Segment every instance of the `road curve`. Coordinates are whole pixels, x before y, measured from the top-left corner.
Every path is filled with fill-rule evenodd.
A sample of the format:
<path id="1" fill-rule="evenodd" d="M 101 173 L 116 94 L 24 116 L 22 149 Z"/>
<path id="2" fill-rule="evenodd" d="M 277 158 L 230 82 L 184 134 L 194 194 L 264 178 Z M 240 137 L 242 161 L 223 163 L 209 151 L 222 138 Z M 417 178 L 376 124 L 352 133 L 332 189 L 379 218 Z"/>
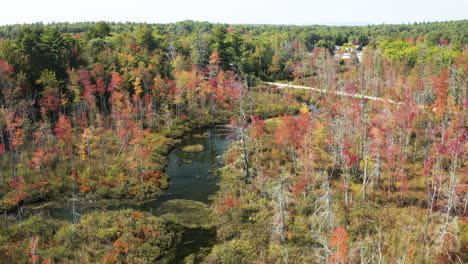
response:
<path id="1" fill-rule="evenodd" d="M 361 94 L 356 94 L 339 91 L 334 91 L 335 94 L 349 97 L 362 98 L 371 100 L 376 101 L 386 101 L 392 104 L 401 104 L 401 102 L 397 102 L 393 100 L 372 96 L 365 95 Z M 287 84 L 271 82 L 264 82 L 271 85 L 274 85 L 281 88 L 287 88 L 304 89 L 309 90 L 326 93 L 327 93 L 331 92 L 323 89 L 322 89 L 304 86 Z"/>

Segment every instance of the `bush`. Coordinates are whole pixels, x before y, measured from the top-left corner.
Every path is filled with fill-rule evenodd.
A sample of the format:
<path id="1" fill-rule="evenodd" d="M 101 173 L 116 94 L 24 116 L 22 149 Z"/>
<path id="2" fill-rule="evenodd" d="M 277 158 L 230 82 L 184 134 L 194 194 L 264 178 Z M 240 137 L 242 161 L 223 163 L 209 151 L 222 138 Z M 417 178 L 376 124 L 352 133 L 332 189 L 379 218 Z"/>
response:
<path id="1" fill-rule="evenodd" d="M 186 152 L 200 152 L 204 150 L 204 146 L 200 144 L 195 144 L 197 145 L 189 145 L 182 148 L 183 151 Z"/>

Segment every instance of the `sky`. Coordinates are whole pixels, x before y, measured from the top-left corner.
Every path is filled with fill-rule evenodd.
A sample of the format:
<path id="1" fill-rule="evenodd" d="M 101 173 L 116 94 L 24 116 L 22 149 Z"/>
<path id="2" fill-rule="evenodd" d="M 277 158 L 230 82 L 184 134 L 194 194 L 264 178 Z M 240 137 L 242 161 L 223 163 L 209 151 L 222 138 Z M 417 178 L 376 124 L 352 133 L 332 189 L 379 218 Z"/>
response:
<path id="1" fill-rule="evenodd" d="M 35 23 L 95 21 L 166 23 L 186 20 L 205 21 L 217 23 L 248 24 L 284 24 L 307 25 L 315 24 L 342 25 L 389 24 L 455 20 L 468 19 L 468 0 L 71 0 L 1 0 L 0 7 L 0 25 L 23 23 Z"/>

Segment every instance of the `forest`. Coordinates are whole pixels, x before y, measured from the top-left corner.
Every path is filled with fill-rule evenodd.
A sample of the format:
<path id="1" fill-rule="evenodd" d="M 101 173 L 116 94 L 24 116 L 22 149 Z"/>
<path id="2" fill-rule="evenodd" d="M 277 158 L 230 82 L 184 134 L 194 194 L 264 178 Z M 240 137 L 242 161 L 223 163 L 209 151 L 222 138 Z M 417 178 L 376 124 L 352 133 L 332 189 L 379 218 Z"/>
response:
<path id="1" fill-rule="evenodd" d="M 169 24 L 120 23 L 102 22 L 7 25 L 0 28 L 0 263 L 202 263 L 211 264 L 328 263 L 463 263 L 468 260 L 468 193 L 467 146 L 468 20 L 394 25 L 346 26 L 233 25 L 188 21 Z M 220 157 L 222 165 L 211 169 L 218 191 L 209 194 L 209 201 L 171 200 L 159 210 L 111 209 L 103 206 L 162 200 L 171 190 L 171 177 L 167 170 L 171 154 L 188 136 L 203 137 L 196 134 L 219 125 L 227 129 L 230 144 Z M 71 207 L 72 218 L 55 217 L 48 209 Z M 183 147 L 192 157 L 206 147 L 197 144 Z M 187 238 L 195 232 L 206 242 L 200 246 Z M 95 208 L 79 214 L 74 209 L 91 205 Z"/>

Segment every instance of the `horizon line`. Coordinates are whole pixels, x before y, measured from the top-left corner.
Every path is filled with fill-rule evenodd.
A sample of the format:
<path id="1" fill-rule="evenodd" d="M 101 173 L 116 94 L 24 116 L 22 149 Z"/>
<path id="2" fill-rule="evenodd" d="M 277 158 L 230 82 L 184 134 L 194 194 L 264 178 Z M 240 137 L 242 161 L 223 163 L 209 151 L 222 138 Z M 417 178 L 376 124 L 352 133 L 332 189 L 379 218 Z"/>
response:
<path id="1" fill-rule="evenodd" d="M 377 23 L 362 21 L 338 22 L 316 23 L 292 23 L 288 24 L 264 23 L 238 23 L 216 22 L 188 19 L 172 22 L 159 22 L 125 21 L 94 20 L 72 21 L 51 21 L 47 22 L 43 21 L 18 23 L 4 24 L 0 24 L 0 27 L 14 26 L 35 25 L 41 25 L 68 24 L 91 23 L 105 22 L 109 24 L 136 24 L 159 25 L 175 24 L 188 21 L 192 22 L 201 23 L 232 25 L 262 26 L 296 26 L 300 27 L 311 26 L 318 26 L 341 27 L 343 26 L 348 27 L 377 26 L 384 25 L 408 25 L 430 23 L 440 23 L 459 22 L 463 21 L 468 20 L 468 18 L 464 19 L 444 20 L 422 21 L 412 21 L 396 23 L 387 23 L 385 22 Z"/>

